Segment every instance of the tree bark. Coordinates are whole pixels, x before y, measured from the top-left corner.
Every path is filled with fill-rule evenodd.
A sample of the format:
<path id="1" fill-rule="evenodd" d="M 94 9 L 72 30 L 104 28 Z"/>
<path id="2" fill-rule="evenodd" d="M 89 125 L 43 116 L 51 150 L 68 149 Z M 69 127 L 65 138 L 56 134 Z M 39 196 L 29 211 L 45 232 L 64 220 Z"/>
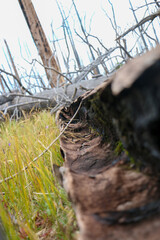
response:
<path id="1" fill-rule="evenodd" d="M 44 32 L 42 27 L 35 10 L 31 0 L 18 0 L 19 3 L 22 11 L 24 15 L 25 19 L 27 23 L 33 39 L 38 51 L 43 63 L 43 65 L 48 67 L 53 68 L 59 72 L 61 71 L 59 66 L 52 52 Z M 47 77 L 51 87 L 55 87 L 57 84 L 57 80 L 59 76 L 59 74 L 54 71 L 53 71 L 46 69 L 45 69 Z M 63 80 L 61 76 L 61 78 L 61 83 Z"/>
<path id="2" fill-rule="evenodd" d="M 63 129 L 72 117 L 81 102 L 82 102 L 81 108 L 70 125 L 61 138 L 60 142 L 62 155 L 65 161 L 64 166 L 60 168 L 63 178 L 63 184 L 74 206 L 80 231 L 79 240 L 121 240 L 159 240 L 160 230 L 160 192 L 159 187 L 160 153 L 160 139 L 159 135 L 160 123 L 160 100 L 159 96 L 160 88 L 160 46 L 142 56 L 130 61 L 123 67 L 117 71 L 115 75 L 92 91 L 80 97 L 69 107 L 60 110 L 57 116 L 60 128 Z"/>

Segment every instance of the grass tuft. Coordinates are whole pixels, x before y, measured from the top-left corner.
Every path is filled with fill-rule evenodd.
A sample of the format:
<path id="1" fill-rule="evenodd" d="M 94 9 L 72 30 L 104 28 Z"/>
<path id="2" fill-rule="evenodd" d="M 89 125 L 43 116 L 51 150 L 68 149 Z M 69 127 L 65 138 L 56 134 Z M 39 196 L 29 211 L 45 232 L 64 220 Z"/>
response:
<path id="1" fill-rule="evenodd" d="M 76 228 L 76 223 L 74 213 L 68 200 L 65 191 L 58 184 L 52 173 L 52 164 L 63 165 L 63 160 L 60 154 L 59 144 L 58 140 L 49 150 L 36 161 L 31 164 L 26 171 L 20 173 L 12 179 L 5 181 L 0 184 L 0 215 L 9 239 L 13 240 L 20 239 L 41 240 L 45 239 L 66 240 L 74 239 L 73 233 Z M 25 117 L 25 119 L 18 121 L 8 121 L 1 123 L 0 130 L 0 181 L 20 171 L 32 161 L 36 157 L 58 136 L 59 132 L 55 124 L 55 119 L 48 111 L 44 111 L 33 115 L 29 118 Z"/>

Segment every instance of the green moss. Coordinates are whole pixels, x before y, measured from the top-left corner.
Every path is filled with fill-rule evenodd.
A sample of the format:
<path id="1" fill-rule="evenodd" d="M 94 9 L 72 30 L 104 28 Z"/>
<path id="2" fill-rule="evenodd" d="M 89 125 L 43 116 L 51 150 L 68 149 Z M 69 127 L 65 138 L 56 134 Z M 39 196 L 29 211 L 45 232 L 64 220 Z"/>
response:
<path id="1" fill-rule="evenodd" d="M 97 119 L 95 119 L 104 125 L 105 124 L 105 120 L 102 118 L 104 117 L 103 112 L 100 106 L 102 106 L 101 102 L 100 104 L 99 94 L 98 92 L 92 100 L 90 100 L 91 106 L 93 110 L 96 115 L 96 116 Z"/>
<path id="2" fill-rule="evenodd" d="M 118 141 L 115 148 L 114 153 L 115 151 L 116 156 L 118 156 L 123 152 L 128 156 L 129 160 L 129 162 L 122 167 L 125 167 L 125 169 L 132 170 L 130 169 L 140 172 L 140 171 L 142 167 L 142 165 L 140 161 L 138 161 L 132 156 L 130 154 L 124 147 L 121 141 Z"/>
<path id="3" fill-rule="evenodd" d="M 125 148 L 124 150 L 125 154 L 129 157 L 129 163 L 127 164 L 127 168 L 128 170 L 132 169 L 133 171 L 133 169 L 137 171 L 138 172 L 140 172 L 142 168 L 142 163 L 136 159 L 132 156 L 130 154 Z"/>
<path id="4" fill-rule="evenodd" d="M 115 152 L 118 157 L 124 150 L 124 149 L 123 145 L 121 141 L 118 141 L 116 145 Z"/>
<path id="5" fill-rule="evenodd" d="M 111 144 L 111 148 L 114 152 L 115 156 L 119 156 L 122 152 L 126 154 L 128 157 L 129 161 L 125 164 L 127 169 L 135 169 L 136 171 L 140 171 L 141 167 L 141 165 L 139 161 L 132 156 L 130 154 L 124 147 L 122 143 L 117 135 L 117 133 L 113 124 L 113 120 L 110 116 L 110 111 L 112 111 L 112 109 L 110 109 L 110 102 L 107 106 L 107 101 L 106 101 L 104 106 L 102 99 L 101 101 L 102 96 L 102 92 L 100 91 L 94 95 L 92 99 L 89 100 L 90 103 L 88 112 L 90 113 L 89 118 L 91 120 L 92 128 L 91 132 L 94 132 L 103 137 L 103 141 L 105 142 L 109 142 Z M 111 101 L 109 97 L 110 96 L 110 92 L 104 92 L 103 95 L 107 95 L 108 96 L 107 100 L 112 102 L 112 98 Z"/>
<path id="6" fill-rule="evenodd" d="M 90 134 L 93 134 L 95 136 L 100 136 L 100 135 L 97 131 L 96 129 L 91 126 L 89 126 L 89 130 Z"/>

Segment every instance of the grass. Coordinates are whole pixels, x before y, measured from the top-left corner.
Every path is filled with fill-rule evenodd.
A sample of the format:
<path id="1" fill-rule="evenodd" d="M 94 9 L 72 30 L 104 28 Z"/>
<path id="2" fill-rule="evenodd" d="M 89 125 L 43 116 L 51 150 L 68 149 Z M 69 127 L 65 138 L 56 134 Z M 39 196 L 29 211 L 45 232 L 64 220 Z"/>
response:
<path id="1" fill-rule="evenodd" d="M 14 240 L 24 239 L 37 240 L 49 239 L 62 240 L 69 240 L 74 238 L 73 232 L 76 230 L 76 223 L 74 213 L 68 200 L 64 189 L 60 187 L 52 172 L 52 167 L 53 163 L 59 165 L 63 164 L 59 149 L 59 142 L 56 142 L 47 152 L 34 162 L 31 161 L 36 157 L 55 139 L 59 132 L 55 124 L 54 116 L 53 118 L 47 110 L 31 116 L 30 118 L 26 117 L 22 120 L 18 121 L 8 121 L 1 123 L 0 130 L 0 180 L 4 179 L 16 173 L 21 172 L 18 175 L 8 181 L 5 181 L 0 184 L 0 215 L 9 239 Z M 26 171 L 20 172 L 23 168 L 31 163 Z"/>

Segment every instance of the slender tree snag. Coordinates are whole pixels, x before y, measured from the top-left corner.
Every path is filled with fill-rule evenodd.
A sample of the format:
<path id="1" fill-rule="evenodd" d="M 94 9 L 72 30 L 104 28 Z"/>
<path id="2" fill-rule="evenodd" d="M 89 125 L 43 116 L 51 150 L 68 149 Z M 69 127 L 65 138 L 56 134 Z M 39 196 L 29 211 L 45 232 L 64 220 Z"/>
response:
<path id="1" fill-rule="evenodd" d="M 79 97 L 70 107 L 61 109 L 57 115 L 58 122 L 61 129 L 63 129 L 72 117 L 82 100 L 82 105 L 80 110 L 61 138 L 60 142 L 62 155 L 65 161 L 64 165 L 60 170 L 63 175 L 63 184 L 74 206 L 80 230 L 79 240 L 152 240 L 159 240 L 160 232 L 160 191 L 159 180 L 160 158 L 160 139 L 159 135 L 160 123 L 160 99 L 159 95 L 160 89 L 160 45 L 155 49 L 138 58 L 130 61 L 115 74 L 109 81 L 105 82 L 93 90 Z"/>
<path id="2" fill-rule="evenodd" d="M 6 93 L 5 87 L 4 86 L 3 81 L 1 77 L 1 74 L 0 77 L 0 84 L 4 93 Z"/>
<path id="3" fill-rule="evenodd" d="M 40 56 L 42 60 L 44 66 L 55 68 L 58 72 L 60 72 L 60 68 L 52 52 L 44 32 L 33 5 L 31 1 L 32 0 L 18 0 L 19 3 L 30 31 Z M 57 84 L 57 80 L 59 76 L 55 71 L 50 71 L 52 70 L 45 69 L 47 77 L 51 86 L 51 87 L 55 87 Z M 63 79 L 61 76 L 61 81 L 63 81 Z"/>
<path id="4" fill-rule="evenodd" d="M 6 46 L 8 53 L 12 66 L 13 69 L 16 77 L 17 80 L 18 78 L 18 83 L 20 87 L 20 89 L 22 84 L 21 83 L 21 79 L 20 78 L 15 64 L 10 50 L 8 44 L 6 40 L 4 40 L 4 42 Z"/>

